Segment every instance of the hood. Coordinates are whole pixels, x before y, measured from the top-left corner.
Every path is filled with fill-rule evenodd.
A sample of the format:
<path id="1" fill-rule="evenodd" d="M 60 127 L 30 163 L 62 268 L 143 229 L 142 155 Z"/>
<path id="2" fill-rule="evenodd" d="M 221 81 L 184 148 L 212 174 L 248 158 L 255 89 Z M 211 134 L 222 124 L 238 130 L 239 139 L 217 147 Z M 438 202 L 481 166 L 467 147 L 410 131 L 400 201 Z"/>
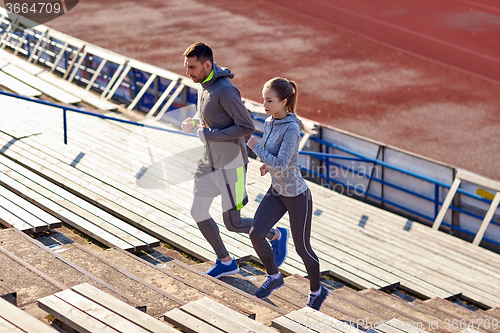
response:
<path id="1" fill-rule="evenodd" d="M 229 79 L 233 79 L 234 78 L 234 74 L 227 68 L 218 66 L 216 63 L 213 63 L 213 77 L 208 82 L 202 83 L 203 86 L 208 85 L 213 82 L 217 79 L 221 77 L 225 77 Z"/>

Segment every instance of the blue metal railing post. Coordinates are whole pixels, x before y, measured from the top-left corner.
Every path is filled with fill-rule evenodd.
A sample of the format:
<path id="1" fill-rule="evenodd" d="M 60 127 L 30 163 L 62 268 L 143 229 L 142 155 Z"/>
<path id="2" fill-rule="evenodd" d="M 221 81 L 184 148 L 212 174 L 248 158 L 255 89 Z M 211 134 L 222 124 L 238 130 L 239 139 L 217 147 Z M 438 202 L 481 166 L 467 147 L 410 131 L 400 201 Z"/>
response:
<path id="1" fill-rule="evenodd" d="M 439 212 L 439 184 L 435 184 L 435 188 L 434 205 L 434 210 L 435 212 L 434 217 L 435 220 Z"/>
<path id="2" fill-rule="evenodd" d="M 330 159 L 328 157 L 325 161 L 326 171 L 325 169 L 326 185 L 328 185 L 329 187 L 330 183 L 330 162 L 329 164 Z M 327 145 L 325 145 L 326 149 L 326 154 L 329 154 L 329 146 Z"/>
<path id="3" fill-rule="evenodd" d="M 67 146 L 67 109 L 65 108 L 63 108 L 63 118 L 64 136 L 64 142 Z"/>

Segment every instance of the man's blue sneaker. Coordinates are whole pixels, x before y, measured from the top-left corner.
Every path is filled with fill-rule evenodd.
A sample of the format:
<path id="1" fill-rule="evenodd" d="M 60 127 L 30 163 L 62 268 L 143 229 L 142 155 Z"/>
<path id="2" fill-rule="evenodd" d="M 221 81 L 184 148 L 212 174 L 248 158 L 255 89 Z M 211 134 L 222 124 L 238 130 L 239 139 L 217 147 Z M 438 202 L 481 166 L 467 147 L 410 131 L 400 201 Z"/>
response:
<path id="1" fill-rule="evenodd" d="M 235 274 L 239 272 L 239 267 L 235 260 L 233 258 L 230 265 L 226 265 L 222 263 L 219 259 L 217 259 L 215 264 L 214 265 L 210 270 L 205 272 L 207 274 L 215 278 L 219 278 L 223 276 Z"/>
<path id="2" fill-rule="evenodd" d="M 307 305 L 309 307 L 319 311 L 323 303 L 326 299 L 328 297 L 329 293 L 328 289 L 327 289 L 322 286 L 320 286 L 321 291 L 320 291 L 319 295 L 317 295 L 309 294 L 309 297 Z"/>
<path id="3" fill-rule="evenodd" d="M 289 229 L 285 228 L 278 227 L 277 229 L 280 231 L 281 235 L 279 239 L 271 241 L 271 247 L 273 251 L 274 257 L 277 267 L 281 266 L 283 264 L 287 257 L 287 246 L 290 233 Z"/>
<path id="4" fill-rule="evenodd" d="M 267 277 L 267 279 L 260 288 L 256 291 L 255 296 L 261 299 L 267 298 L 271 293 L 272 291 L 281 287 L 284 285 L 284 281 L 282 275 L 280 274 L 281 275 L 277 278 L 273 278 L 270 276 Z"/>

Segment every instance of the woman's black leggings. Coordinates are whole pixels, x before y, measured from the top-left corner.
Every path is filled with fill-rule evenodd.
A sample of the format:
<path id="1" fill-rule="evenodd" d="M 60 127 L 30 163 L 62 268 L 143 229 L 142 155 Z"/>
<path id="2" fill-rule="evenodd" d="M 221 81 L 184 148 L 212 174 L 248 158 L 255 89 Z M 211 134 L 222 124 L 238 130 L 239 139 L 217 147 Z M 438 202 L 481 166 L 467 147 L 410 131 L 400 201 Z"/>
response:
<path id="1" fill-rule="evenodd" d="M 270 188 L 260 203 L 253 220 L 249 235 L 255 250 L 265 267 L 268 274 L 271 275 L 278 273 L 278 269 L 275 262 L 273 252 L 268 242 L 265 238 L 268 233 L 287 211 L 289 215 L 290 227 L 296 251 L 303 261 L 309 277 L 311 291 L 317 291 L 320 286 L 320 271 L 318 259 L 311 247 L 310 242 L 312 215 L 312 200 L 311 193 L 309 189 L 295 197 L 287 197 L 279 195 L 271 186 Z"/>

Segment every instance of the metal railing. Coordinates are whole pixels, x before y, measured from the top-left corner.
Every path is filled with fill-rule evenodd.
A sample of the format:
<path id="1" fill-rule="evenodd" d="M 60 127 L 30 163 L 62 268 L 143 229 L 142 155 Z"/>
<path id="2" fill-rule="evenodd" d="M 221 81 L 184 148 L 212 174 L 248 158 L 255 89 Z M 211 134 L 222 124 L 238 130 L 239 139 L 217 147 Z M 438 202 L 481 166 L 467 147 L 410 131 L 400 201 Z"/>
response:
<path id="1" fill-rule="evenodd" d="M 164 131 L 172 133 L 180 134 L 188 136 L 192 136 L 196 137 L 196 134 L 186 134 L 183 132 L 150 125 L 132 121 L 111 117 L 96 113 L 82 110 L 71 107 L 66 106 L 27 97 L 7 92 L 0 90 L 0 95 L 3 95 L 40 104 L 62 109 L 63 113 L 63 139 L 65 144 L 69 143 L 68 142 L 68 133 L 67 112 L 73 112 L 103 119 L 110 120 L 118 122 L 142 127 L 152 129 Z"/>
<path id="2" fill-rule="evenodd" d="M 443 203 L 439 198 L 440 188 L 450 189 L 451 185 L 430 178 L 377 159 L 368 157 L 352 150 L 321 139 L 317 137 L 312 136 L 308 139 L 319 143 L 325 147 L 326 153 L 310 151 L 299 151 L 300 155 L 313 157 L 322 162 L 326 165 L 325 173 L 318 172 L 300 165 L 301 170 L 311 175 L 322 178 L 327 181 L 323 186 L 329 186 L 328 182 L 333 182 L 357 192 L 360 188 L 342 182 L 338 179 L 332 178 L 328 175 L 331 165 L 348 171 L 356 175 L 392 188 L 433 203 L 434 207 L 434 215 L 430 216 L 378 195 L 369 192 L 369 188 L 360 194 L 365 197 L 370 197 L 398 208 L 404 211 L 431 221 L 435 220 Z M 354 170 L 354 168 L 337 163 L 331 160 L 346 160 L 370 163 L 384 167 L 424 181 L 434 186 L 434 196 L 430 197 L 376 177 Z M 471 192 L 459 188 L 457 192 L 490 205 L 493 201 Z M 443 222 L 442 225 L 474 237 L 477 234 L 459 226 Z M 483 216 L 478 215 L 450 204 L 449 208 L 457 212 L 482 220 Z M 354 156 L 354 157 L 328 153 L 330 149 L 336 149 Z M 482 239 L 496 245 L 500 246 L 500 242 L 491 238 L 483 237 Z M 262 118 L 257 116 L 253 116 L 254 121 L 265 122 Z M 492 220 L 491 223 L 500 227 L 500 223 Z"/>

